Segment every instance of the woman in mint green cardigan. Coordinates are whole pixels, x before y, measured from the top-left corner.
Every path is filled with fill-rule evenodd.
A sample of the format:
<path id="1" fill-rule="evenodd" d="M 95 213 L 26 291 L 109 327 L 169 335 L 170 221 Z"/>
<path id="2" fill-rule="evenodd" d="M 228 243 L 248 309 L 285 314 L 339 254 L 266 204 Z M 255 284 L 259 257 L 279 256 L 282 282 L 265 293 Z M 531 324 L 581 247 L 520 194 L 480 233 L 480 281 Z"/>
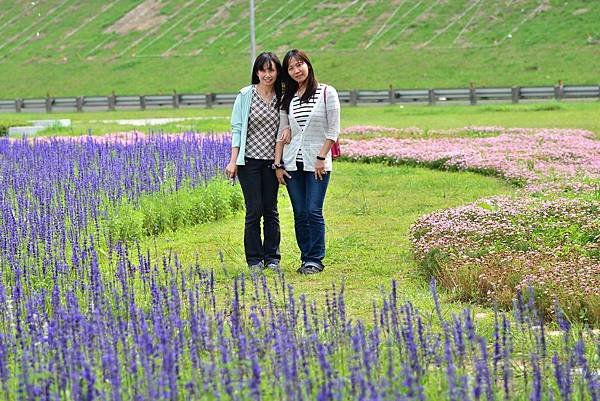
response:
<path id="1" fill-rule="evenodd" d="M 281 63 L 275 54 L 265 51 L 256 58 L 252 72 L 252 85 L 242 88 L 236 98 L 231 117 L 232 145 L 231 158 L 225 170 L 226 175 L 231 179 L 237 177 L 242 188 L 246 208 L 244 242 L 246 261 L 249 267 L 279 269 L 280 263 L 280 230 L 277 204 L 278 182 L 273 169 L 275 146 L 279 122 L 279 106 L 282 94 L 281 75 Z M 261 219 L 263 223 L 263 238 L 261 238 Z"/>

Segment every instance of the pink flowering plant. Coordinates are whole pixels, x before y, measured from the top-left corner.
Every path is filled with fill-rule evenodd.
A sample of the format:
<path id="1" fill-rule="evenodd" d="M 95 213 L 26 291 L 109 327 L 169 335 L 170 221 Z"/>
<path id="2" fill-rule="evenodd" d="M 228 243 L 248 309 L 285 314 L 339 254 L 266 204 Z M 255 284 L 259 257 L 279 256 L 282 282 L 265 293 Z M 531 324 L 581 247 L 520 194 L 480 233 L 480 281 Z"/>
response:
<path id="1" fill-rule="evenodd" d="M 555 297 L 559 297 L 567 312 L 596 324 L 600 323 L 600 218 L 600 202 L 577 199 L 542 200 L 533 198 L 494 197 L 456 208 L 444 210 L 421 217 L 411 228 L 411 238 L 414 254 L 427 275 L 436 277 L 460 299 L 499 304 L 510 308 L 516 290 L 526 291 L 531 286 L 534 290 L 542 311 L 548 315 L 554 314 Z"/>
<path id="2" fill-rule="evenodd" d="M 436 212 L 422 217 L 410 228 L 414 255 L 426 274 L 436 278 L 455 293 L 458 299 L 500 304 L 509 308 L 517 290 L 532 287 L 544 313 L 553 315 L 556 298 L 572 317 L 600 324 L 600 141 L 595 140 L 593 132 L 570 129 L 506 129 L 491 127 L 480 132 L 497 132 L 496 136 L 407 139 L 383 137 L 367 140 L 345 140 L 342 153 L 349 159 L 370 162 L 377 161 L 393 164 L 411 164 L 449 170 L 473 171 L 501 177 L 524 188 L 517 198 L 493 197 L 460 207 Z M 449 131 L 455 134 L 464 130 Z"/>
<path id="3" fill-rule="evenodd" d="M 440 129 L 425 129 L 413 126 L 400 128 L 389 127 L 373 125 L 356 125 L 344 128 L 341 132 L 342 137 L 358 139 L 371 138 L 385 136 L 385 137 L 406 138 L 412 138 L 416 137 L 423 138 L 452 137 L 481 137 L 496 136 L 508 132 L 512 130 L 496 126 L 469 126 L 444 130 Z M 517 130 L 523 132 L 522 128 Z"/>
<path id="4" fill-rule="evenodd" d="M 510 129 L 498 136 L 479 138 L 456 138 L 402 139 L 382 137 L 366 141 L 354 140 L 344 140 L 343 153 L 348 159 L 368 161 L 378 160 L 390 163 L 407 163 L 451 170 L 467 170 L 498 176 L 525 187 L 534 190 L 541 184 L 556 182 L 562 183 L 564 188 L 572 189 L 569 185 L 575 182 L 582 183 L 585 178 L 594 179 L 600 178 L 600 141 L 595 140 L 592 132 L 582 130 L 550 129 Z"/>

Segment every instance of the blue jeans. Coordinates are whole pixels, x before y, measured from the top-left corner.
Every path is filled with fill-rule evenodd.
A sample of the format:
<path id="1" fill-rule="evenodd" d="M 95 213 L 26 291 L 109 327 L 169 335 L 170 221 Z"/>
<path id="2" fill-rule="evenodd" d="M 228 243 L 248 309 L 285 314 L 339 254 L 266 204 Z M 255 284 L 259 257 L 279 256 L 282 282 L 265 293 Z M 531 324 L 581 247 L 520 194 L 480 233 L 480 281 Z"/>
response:
<path id="1" fill-rule="evenodd" d="M 325 256 L 325 223 L 323 215 L 323 206 L 330 176 L 330 172 L 320 180 L 316 179 L 313 171 L 304 171 L 302 163 L 298 163 L 298 171 L 288 171 L 291 178 L 286 180 L 286 184 L 294 212 L 295 231 L 297 242 L 301 252 L 301 258 L 302 262 L 314 262 L 323 266 L 322 260 Z"/>

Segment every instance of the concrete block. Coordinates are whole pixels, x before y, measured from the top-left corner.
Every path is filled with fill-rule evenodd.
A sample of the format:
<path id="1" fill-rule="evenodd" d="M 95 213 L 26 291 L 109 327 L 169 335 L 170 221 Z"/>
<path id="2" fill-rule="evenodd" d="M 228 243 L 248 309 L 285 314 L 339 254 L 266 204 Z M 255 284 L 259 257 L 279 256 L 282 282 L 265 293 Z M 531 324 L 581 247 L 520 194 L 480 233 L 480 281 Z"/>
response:
<path id="1" fill-rule="evenodd" d="M 36 135 L 38 131 L 44 130 L 47 127 L 39 126 L 31 126 L 27 127 L 9 127 L 8 136 L 13 137 L 31 136 Z"/>
<path id="2" fill-rule="evenodd" d="M 60 119 L 56 120 L 35 120 L 31 121 L 32 125 L 38 127 L 42 127 L 46 128 L 53 127 L 70 127 L 71 125 L 71 120 L 69 119 Z"/>

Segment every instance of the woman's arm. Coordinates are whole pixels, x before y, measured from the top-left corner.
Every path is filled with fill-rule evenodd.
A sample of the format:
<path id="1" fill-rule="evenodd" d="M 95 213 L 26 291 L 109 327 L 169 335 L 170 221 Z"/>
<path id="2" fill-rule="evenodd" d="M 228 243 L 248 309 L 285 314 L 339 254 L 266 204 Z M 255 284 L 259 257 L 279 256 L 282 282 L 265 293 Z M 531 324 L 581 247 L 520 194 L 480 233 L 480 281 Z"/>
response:
<path id="1" fill-rule="evenodd" d="M 292 178 L 285 169 L 285 167 L 281 163 L 284 145 L 284 142 L 278 140 L 275 147 L 275 160 L 274 164 L 280 167 L 276 167 L 275 173 L 278 181 L 280 185 L 286 185 L 285 178 Z"/>
<path id="2" fill-rule="evenodd" d="M 231 119 L 232 146 L 233 147 L 240 147 L 241 143 L 241 133 L 243 124 L 242 117 L 243 114 L 242 109 L 241 94 L 238 94 L 235 100 L 232 112 Z"/>
<path id="3" fill-rule="evenodd" d="M 277 167 L 275 172 L 278 182 L 282 185 L 286 185 L 285 178 L 292 178 L 287 172 L 282 164 L 283 151 L 285 144 L 289 144 L 291 140 L 291 130 L 289 124 L 289 118 L 287 113 L 282 109 L 280 112 L 280 119 L 278 136 L 276 141 L 275 150 L 275 158 L 274 163 Z"/>
<path id="4" fill-rule="evenodd" d="M 325 110 L 327 121 L 327 128 L 325 134 L 326 139 L 331 140 L 333 143 L 337 141 L 340 129 L 340 104 L 337 92 L 333 87 L 327 85 L 326 92 L 326 110 Z"/>
<path id="5" fill-rule="evenodd" d="M 280 110 L 279 115 L 279 127 L 277 139 L 277 142 L 282 142 L 286 144 L 289 144 L 291 140 L 291 131 L 289 123 L 289 118 L 288 114 L 284 110 Z"/>
<path id="6" fill-rule="evenodd" d="M 239 154 L 239 147 L 232 147 L 231 152 L 231 157 L 229 162 L 225 169 L 225 173 L 228 178 L 232 179 L 236 177 L 237 173 L 237 165 L 236 161 Z"/>
<path id="7" fill-rule="evenodd" d="M 242 117 L 241 94 L 238 94 L 234 103 L 231 118 L 231 122 L 232 144 L 230 161 L 225 169 L 225 173 L 228 178 L 234 178 L 237 174 L 237 166 L 236 161 L 239 154 L 241 143 L 241 133 L 243 124 Z"/>
<path id="8" fill-rule="evenodd" d="M 338 138 L 340 126 L 340 104 L 337 92 L 332 86 L 327 86 L 326 89 L 324 106 L 326 115 L 327 127 L 325 133 L 325 140 L 323 145 L 319 152 L 315 166 L 315 178 L 321 180 L 323 174 L 326 174 L 325 169 L 325 159 L 332 147 Z"/>

